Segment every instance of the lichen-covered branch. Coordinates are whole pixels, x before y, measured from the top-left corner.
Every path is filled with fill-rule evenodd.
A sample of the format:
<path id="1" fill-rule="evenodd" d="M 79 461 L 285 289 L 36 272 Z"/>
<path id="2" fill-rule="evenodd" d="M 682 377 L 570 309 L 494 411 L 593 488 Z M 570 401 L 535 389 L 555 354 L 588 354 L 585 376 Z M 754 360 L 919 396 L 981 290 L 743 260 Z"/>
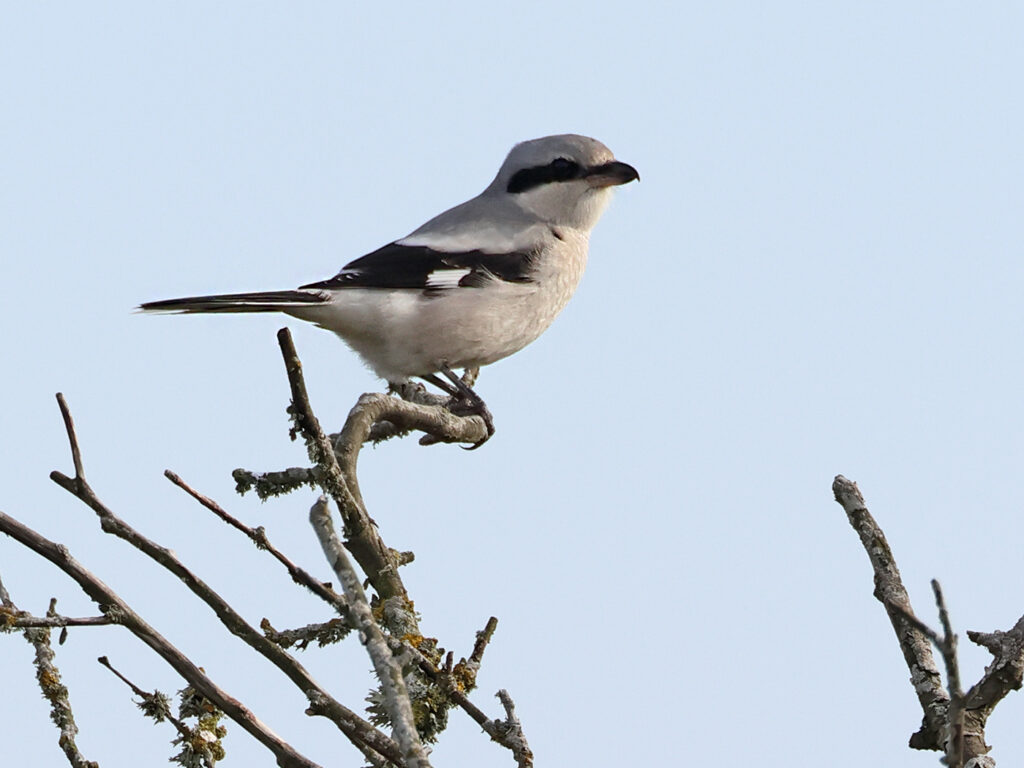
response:
<path id="1" fill-rule="evenodd" d="M 398 598 L 407 602 L 408 596 L 398 571 L 398 564 L 392 551 L 384 544 L 365 508 L 355 476 L 339 461 L 340 453 L 336 456 L 334 447 L 323 432 L 310 404 L 302 374 L 302 368 L 288 329 L 283 329 L 277 334 L 285 364 L 292 395 L 289 411 L 294 419 L 295 431 L 303 436 L 310 458 L 319 470 L 320 484 L 336 503 L 342 518 L 347 547 L 356 559 L 379 597 L 383 600 Z"/>
<path id="2" fill-rule="evenodd" d="M 993 660 L 986 669 L 983 677 L 964 694 L 965 710 L 965 733 L 979 733 L 984 745 L 984 729 L 988 719 L 997 704 L 1012 690 L 1020 690 L 1024 681 L 1024 616 L 1022 616 L 1010 630 L 987 633 L 968 631 L 967 635 L 971 641 L 986 648 L 993 656 Z"/>
<path id="3" fill-rule="evenodd" d="M 81 753 L 75 741 L 79 731 L 74 718 L 67 687 L 63 684 L 60 672 L 54 661 L 55 655 L 50 640 L 50 627 L 30 626 L 23 630 L 24 638 L 35 650 L 34 664 L 36 669 L 36 679 L 44 698 L 50 703 L 50 717 L 59 730 L 58 743 L 69 763 L 74 768 L 98 768 L 98 763 L 86 759 Z M 1 598 L 5 612 L 19 613 L 6 590 L 2 590 Z M 59 618 L 56 613 L 56 599 L 52 598 L 47 613 L 47 618 L 54 619 Z"/>
<path id="4" fill-rule="evenodd" d="M 324 622 L 317 623 L 294 629 L 278 630 L 265 618 L 260 622 L 260 627 L 266 637 L 273 642 L 283 648 L 296 647 L 300 650 L 304 650 L 314 643 L 320 647 L 326 647 L 340 641 L 349 635 L 353 628 L 350 624 L 348 619 L 337 618 Z"/>
<path id="5" fill-rule="evenodd" d="M 992 768 L 996 763 L 989 755 L 984 732 L 988 718 L 995 707 L 1010 691 L 1020 689 L 1024 680 L 1024 617 L 1020 618 L 1010 631 L 988 633 L 968 632 L 968 638 L 992 652 L 994 658 L 981 679 L 964 694 L 962 688 L 957 657 L 957 640 L 941 588 L 937 580 L 931 581 L 942 630 L 941 635 L 915 616 L 892 554 L 879 527 L 868 511 L 856 484 L 839 475 L 835 478 L 833 489 L 836 499 L 843 507 L 869 555 L 875 574 L 875 596 L 883 602 L 892 622 L 912 675 L 912 680 L 925 714 L 922 729 L 911 737 L 910 747 L 945 751 L 944 763 L 951 768 Z M 941 652 L 947 672 L 948 689 L 943 689 L 929 649 L 920 645 L 929 641 Z"/>
<path id="6" fill-rule="evenodd" d="M 533 768 L 533 755 L 528 745 L 519 720 L 514 714 L 514 705 L 508 692 L 502 688 L 496 695 L 501 701 L 506 712 L 506 720 L 491 719 L 465 695 L 475 687 L 477 672 L 485 650 L 497 626 L 497 619 L 491 616 L 484 630 L 478 633 L 474 648 L 468 660 L 463 660 L 453 667 L 450 653 L 443 669 L 439 669 L 432 661 L 415 649 L 419 666 L 423 673 L 441 687 L 447 697 L 464 711 L 496 742 L 509 749 L 520 768 Z M 404 644 L 392 638 L 391 645 L 397 650 Z"/>
<path id="7" fill-rule="evenodd" d="M 357 574 L 350 562 L 340 541 L 335 534 L 326 500 L 321 496 L 310 510 L 310 521 L 317 535 L 324 553 L 344 590 L 351 619 L 359 629 L 363 643 L 372 662 L 383 692 L 395 736 L 403 756 L 403 764 L 409 768 L 429 768 L 429 762 L 417 731 L 411 700 L 406 686 L 401 666 L 393 655 L 381 630 L 378 626 Z"/>
<path id="8" fill-rule="evenodd" d="M 143 714 L 158 723 L 169 721 L 179 734 L 172 743 L 181 746 L 181 751 L 171 761 L 190 768 L 199 764 L 211 768 L 226 756 L 222 742 L 227 730 L 218 722 L 223 713 L 204 698 L 199 699 L 199 706 L 191 706 L 196 700 L 194 689 L 190 687 L 180 692 L 183 700 L 181 708 L 183 717 L 192 715 L 198 719 L 195 729 L 184 722 L 183 718 L 175 717 L 170 708 L 170 698 L 160 691 L 146 692 L 117 670 L 105 656 L 98 658 L 99 663 L 110 671 L 130 688 L 140 699 L 136 703 Z"/>
<path id="9" fill-rule="evenodd" d="M 942 731 L 945 725 L 950 696 L 942 686 L 941 675 L 934 661 L 928 638 L 916 627 L 905 619 L 905 614 L 914 615 L 908 594 L 903 584 L 899 570 L 884 534 L 868 510 L 857 484 L 840 475 L 834 479 L 833 490 L 836 501 L 842 506 L 867 553 L 874 572 L 874 595 L 885 607 L 911 675 L 911 681 L 924 714 L 921 729 L 910 738 L 910 746 L 916 749 L 944 750 Z"/>
<path id="10" fill-rule="evenodd" d="M 515 712 L 514 703 L 506 690 L 500 689 L 496 695 L 501 702 L 506 713 L 506 719 L 498 722 L 506 740 L 512 750 L 519 768 L 533 768 L 533 754 L 529 747 L 522 729 L 521 723 Z"/>

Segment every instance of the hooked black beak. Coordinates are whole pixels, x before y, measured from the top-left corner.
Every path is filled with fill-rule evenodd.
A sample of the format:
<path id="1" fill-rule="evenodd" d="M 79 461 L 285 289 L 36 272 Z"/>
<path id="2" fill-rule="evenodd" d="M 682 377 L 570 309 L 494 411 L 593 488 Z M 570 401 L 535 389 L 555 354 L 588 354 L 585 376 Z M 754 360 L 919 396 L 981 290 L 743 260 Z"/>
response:
<path id="1" fill-rule="evenodd" d="M 639 181 L 639 174 L 633 166 L 619 161 L 613 161 L 589 168 L 585 174 L 585 178 L 591 186 L 601 188 L 625 184 L 634 180 Z"/>

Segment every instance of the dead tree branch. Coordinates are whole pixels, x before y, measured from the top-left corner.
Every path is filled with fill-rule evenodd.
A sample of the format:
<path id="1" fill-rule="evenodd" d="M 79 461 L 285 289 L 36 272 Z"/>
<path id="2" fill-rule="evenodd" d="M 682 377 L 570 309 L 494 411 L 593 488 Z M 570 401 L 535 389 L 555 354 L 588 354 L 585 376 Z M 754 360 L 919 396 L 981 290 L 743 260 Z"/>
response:
<path id="1" fill-rule="evenodd" d="M 1024 616 L 1007 632 L 981 633 L 968 631 L 968 638 L 988 649 L 994 657 L 981 679 L 965 693 L 962 689 L 957 654 L 957 640 L 940 585 L 935 579 L 931 582 L 942 628 L 941 635 L 915 616 L 889 546 L 879 526 L 869 512 L 856 484 L 839 474 L 832 483 L 835 499 L 844 509 L 852 526 L 858 534 L 871 562 L 875 577 L 875 597 L 882 602 L 889 616 L 911 675 L 911 679 L 924 713 L 924 721 L 920 730 L 911 737 L 909 744 L 912 748 L 945 752 L 945 764 L 951 768 L 990 768 L 996 764 L 988 754 L 990 748 L 985 742 L 984 731 L 987 719 L 997 704 L 1012 690 L 1019 690 L 1024 680 Z M 946 668 L 948 688 L 944 688 L 929 647 L 929 641 L 940 651 Z"/>
<path id="2" fill-rule="evenodd" d="M 398 564 L 392 551 L 384 544 L 365 508 L 354 473 L 345 471 L 335 454 L 335 449 L 322 430 L 310 404 L 302 374 L 302 367 L 288 329 L 278 331 L 278 339 L 284 360 L 291 391 L 291 403 L 289 410 L 295 424 L 293 433 L 302 434 L 310 458 L 319 469 L 319 482 L 335 502 L 341 515 L 346 539 L 346 546 L 356 559 L 379 597 L 383 600 L 397 598 L 408 603 L 408 596 L 398 572 Z M 347 454 L 339 450 L 339 456 L 354 453 L 350 449 Z M 355 470 L 354 457 L 349 466 Z"/>
<path id="3" fill-rule="evenodd" d="M 376 621 L 357 574 L 350 562 L 340 541 L 335 534 L 326 499 L 321 496 L 310 510 L 310 520 L 328 560 L 342 585 L 348 603 L 350 616 L 360 631 L 361 639 L 370 657 L 381 685 L 396 739 L 403 754 L 403 764 L 411 768 L 429 768 L 429 762 L 418 734 L 412 709 L 412 704 L 399 663 L 394 657 Z"/>
<path id="4" fill-rule="evenodd" d="M 219 687 L 184 654 L 146 622 L 118 595 L 71 556 L 66 547 L 49 540 L 0 511 L 0 530 L 4 533 L 48 560 L 75 580 L 105 614 L 124 626 L 160 656 L 180 675 L 274 754 L 282 768 L 318 768 L 317 764 L 304 757 L 276 735 L 249 710 Z"/>
<path id="5" fill-rule="evenodd" d="M 151 541 L 118 517 L 102 503 L 84 478 L 78 441 L 69 409 L 62 395 L 58 395 L 76 467 L 76 477 L 70 478 L 56 471 L 50 474 L 53 480 L 91 508 L 100 519 L 102 530 L 128 542 L 173 574 L 198 597 L 210 606 L 226 628 L 272 662 L 306 695 L 315 714 L 327 717 L 355 743 L 367 746 L 396 763 L 400 756 L 395 743 L 333 697 L 315 681 L 296 659 L 266 638 L 248 623 L 218 594 L 182 564 L 171 551 Z M 138 623 L 121 622 L 170 663 L 187 681 L 245 728 L 249 723 L 250 733 L 257 734 L 278 751 L 289 746 L 275 736 L 268 738 L 269 729 L 252 725 L 257 720 L 251 713 L 214 686 L 204 675 L 196 677 L 197 667 L 133 613 Z M 217 697 L 224 697 L 226 706 Z M 102 606 L 106 603 L 96 600 Z"/>
<path id="6" fill-rule="evenodd" d="M 30 616 L 27 612 L 19 611 L 0 581 L 0 622 L 5 630 L 12 628 L 21 628 L 26 640 L 35 650 L 36 679 L 44 698 L 51 704 L 50 717 L 59 730 L 58 743 L 72 768 L 98 768 L 98 763 L 85 759 L 77 746 L 76 737 L 79 731 L 74 719 L 68 688 L 63 684 L 60 672 L 54 661 L 55 654 L 50 641 L 50 628 L 54 626 L 65 627 L 69 624 L 47 624 L 42 622 L 68 620 L 56 614 L 56 598 L 51 598 L 46 618 Z"/>
<path id="7" fill-rule="evenodd" d="M 254 528 L 246 525 L 228 513 L 216 502 L 192 488 L 174 472 L 165 469 L 165 477 L 192 497 L 222 520 L 243 533 L 260 549 L 268 552 L 285 567 L 294 582 L 303 586 L 333 607 L 344 617 L 347 613 L 347 606 L 343 597 L 335 592 L 330 586 L 316 579 L 305 570 L 297 566 L 279 550 L 272 545 L 262 527 Z"/>
<path id="8" fill-rule="evenodd" d="M 325 436 L 310 406 L 299 361 L 287 329 L 280 331 L 279 339 L 291 389 L 292 438 L 301 433 L 314 466 L 258 475 L 236 470 L 240 493 L 254 486 L 262 498 L 304 486 L 320 487 L 326 494 L 315 503 L 309 517 L 344 595 L 301 568 L 271 544 L 263 528 L 246 525 L 168 470 L 168 479 L 283 565 L 293 580 L 329 604 L 339 616 L 325 623 L 279 633 L 264 619 L 261 634 L 168 549 L 147 538 L 104 504 L 88 483 L 76 430 L 64 396 L 57 394 L 75 472 L 73 478 L 54 470 L 51 479 L 95 512 L 102 530 L 127 542 L 179 579 L 233 634 L 270 661 L 308 697 L 307 714 L 330 718 L 374 768 L 430 768 L 425 745 L 445 728 L 449 709 L 460 706 L 496 741 L 511 750 L 519 768 L 531 768 L 533 759 L 507 691 L 498 691 L 506 718 L 490 719 L 467 699 L 497 623 L 493 617 L 477 638 L 469 658 L 454 664 L 452 656 L 420 633 L 418 617 L 398 570 L 414 556 L 387 547 L 364 505 L 356 473 L 362 445 L 417 430 L 427 433 L 421 442 L 460 442 L 479 444 L 488 431 L 480 416 L 459 416 L 447 398 L 431 395 L 418 385 L 400 387 L 402 399 L 380 394 L 362 395 L 338 435 Z M 174 760 L 211 765 L 223 756 L 217 719 L 226 714 L 274 754 L 280 766 L 316 768 L 316 764 L 293 749 L 163 637 L 111 589 L 76 561 L 64 546 L 46 538 L 11 517 L 0 513 L 0 531 L 41 555 L 73 578 L 100 609 L 101 616 L 76 618 L 57 615 L 53 603 L 45 618 L 19 611 L 0 582 L 0 629 L 22 631 L 50 663 L 49 630 L 60 626 L 63 640 L 69 626 L 123 625 L 187 680 L 179 717 L 172 717 L 166 695 L 142 690 L 103 659 L 99 660 L 141 697 L 139 705 L 149 717 L 173 722 L 183 751 Z M 372 722 L 392 725 L 391 738 L 334 699 L 286 649 L 335 643 L 356 628 L 380 681 L 380 690 L 370 692 Z M 73 766 L 94 768 L 77 753 L 69 705 L 59 719 L 55 702 L 54 717 L 61 729 L 61 744 Z M 344 541 L 337 535 L 326 503 L 329 496 L 339 508 Z M 46 676 L 66 694 L 55 667 Z M 350 552 L 366 576 L 366 584 L 348 557 Z M 190 728 L 182 718 L 200 717 L 197 728 Z"/>
<path id="9" fill-rule="evenodd" d="M 905 615 L 914 615 L 910 600 L 891 550 L 881 529 L 871 515 L 856 484 L 841 476 L 836 477 L 833 486 L 836 501 L 843 507 L 851 525 L 857 533 L 869 557 L 874 573 L 874 595 L 885 607 L 911 675 L 911 680 L 924 714 L 921 729 L 910 738 L 910 747 L 917 749 L 942 750 L 942 730 L 945 725 L 950 696 L 942 687 L 941 675 L 934 661 L 928 638 L 915 626 L 906 620 Z"/>

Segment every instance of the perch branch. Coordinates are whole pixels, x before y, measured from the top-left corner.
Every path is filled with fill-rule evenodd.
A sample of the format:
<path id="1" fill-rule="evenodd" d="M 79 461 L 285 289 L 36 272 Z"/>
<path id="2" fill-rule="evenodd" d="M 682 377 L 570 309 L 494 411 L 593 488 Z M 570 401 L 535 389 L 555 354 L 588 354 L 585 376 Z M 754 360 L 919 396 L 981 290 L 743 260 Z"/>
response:
<path id="1" fill-rule="evenodd" d="M 297 430 L 303 436 L 310 458 L 317 466 L 322 486 L 335 502 L 341 515 L 347 547 L 363 570 L 377 594 L 383 600 L 397 598 L 408 605 L 409 600 L 405 587 L 398 572 L 399 563 L 395 553 L 385 545 L 365 508 L 355 474 L 355 458 L 363 441 L 352 444 L 342 442 L 342 449 L 336 449 L 323 432 L 310 404 L 302 373 L 302 366 L 287 328 L 278 331 L 278 337 L 292 394 L 290 410 Z M 400 636 L 408 631 L 408 627 L 388 628 Z M 414 618 L 409 618 L 415 633 L 419 632 Z M 354 419 L 351 413 L 345 429 Z M 354 413 L 361 407 L 357 404 Z"/>

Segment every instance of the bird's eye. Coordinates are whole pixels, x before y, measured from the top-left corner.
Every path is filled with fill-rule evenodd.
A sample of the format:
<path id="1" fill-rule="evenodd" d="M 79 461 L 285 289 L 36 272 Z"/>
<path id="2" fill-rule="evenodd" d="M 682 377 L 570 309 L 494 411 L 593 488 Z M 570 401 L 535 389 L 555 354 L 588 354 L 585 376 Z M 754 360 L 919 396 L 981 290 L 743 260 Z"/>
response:
<path id="1" fill-rule="evenodd" d="M 579 171 L 579 165 L 575 162 L 566 158 L 559 157 L 552 161 L 549 165 L 551 169 L 553 177 L 557 180 L 565 180 L 573 178 L 577 176 Z"/>
<path id="2" fill-rule="evenodd" d="M 513 174 L 507 186 L 507 192 L 514 194 L 521 193 L 551 183 L 566 181 L 582 177 L 583 173 L 580 165 L 574 161 L 563 157 L 559 157 L 547 164 L 522 169 Z"/>

